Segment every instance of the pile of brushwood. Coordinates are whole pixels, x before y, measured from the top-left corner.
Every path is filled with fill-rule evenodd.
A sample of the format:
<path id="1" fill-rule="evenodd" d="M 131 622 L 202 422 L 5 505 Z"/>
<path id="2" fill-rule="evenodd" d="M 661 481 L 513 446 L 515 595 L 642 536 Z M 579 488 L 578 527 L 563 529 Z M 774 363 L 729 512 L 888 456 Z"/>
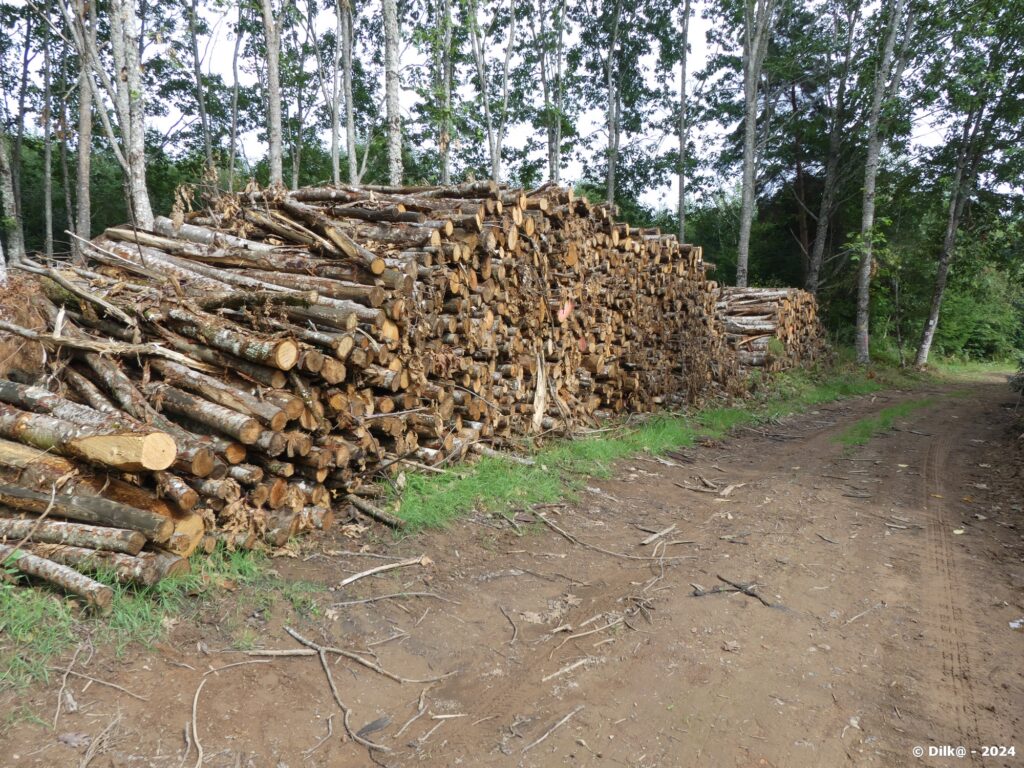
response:
<path id="1" fill-rule="evenodd" d="M 204 209 L 158 218 L 152 231 L 120 226 L 81 246 L 78 260 L 20 265 L 33 279 L 22 298 L 38 321 L 24 325 L 0 319 L 0 330 L 46 350 L 45 376 L 12 374 L 0 383 L 0 535 L 9 566 L 61 585 L 102 609 L 110 591 L 78 572 L 105 568 L 123 581 L 147 584 L 188 567 L 186 557 L 198 548 L 280 546 L 300 531 L 330 527 L 336 509 L 355 511 L 399 529 L 404 523 L 382 507 L 375 477 L 410 466 L 430 471 L 470 454 L 508 454 L 527 437 L 572 431 L 616 414 L 677 406 L 744 389 L 735 347 L 717 315 L 719 291 L 706 277 L 700 249 L 654 230 L 635 229 L 558 185 L 527 191 L 482 182 L 449 187 L 260 189 L 216 197 Z"/>

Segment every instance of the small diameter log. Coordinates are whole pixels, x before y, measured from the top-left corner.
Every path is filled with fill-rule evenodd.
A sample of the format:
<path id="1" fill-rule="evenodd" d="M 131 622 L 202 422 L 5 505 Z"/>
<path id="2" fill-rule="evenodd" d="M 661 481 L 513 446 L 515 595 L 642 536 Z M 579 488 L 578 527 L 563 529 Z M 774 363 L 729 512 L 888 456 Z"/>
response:
<path id="1" fill-rule="evenodd" d="M 31 541 L 39 543 L 61 544 L 92 549 L 99 549 L 131 555 L 137 555 L 146 543 L 145 537 L 137 531 L 54 520 L 0 518 L 0 537 L 8 542 L 19 542 L 32 531 Z"/>
<path id="2" fill-rule="evenodd" d="M 0 563 L 6 566 L 10 566 L 27 575 L 44 580 L 84 599 L 88 605 L 102 614 L 108 614 L 112 607 L 113 589 L 79 573 L 70 567 L 42 558 L 23 550 L 16 550 L 11 546 L 0 544 Z"/>
<path id="3" fill-rule="evenodd" d="M 0 435 L 9 439 L 25 443 L 44 450 L 51 450 L 92 463 L 125 471 L 163 470 L 172 465 L 178 450 L 172 437 L 164 432 L 81 425 L 46 415 L 26 412 L 5 404 L 0 404 Z"/>
<path id="4" fill-rule="evenodd" d="M 105 498 L 73 495 L 43 493 L 8 484 L 0 484 L 0 504 L 16 509 L 40 513 L 52 505 L 53 514 L 74 520 L 107 525 L 139 531 L 149 540 L 158 543 L 167 542 L 174 530 L 173 521 L 149 511 L 135 508 Z"/>
<path id="5" fill-rule="evenodd" d="M 348 494 L 345 498 L 347 502 L 366 515 L 388 526 L 399 530 L 405 528 L 407 522 L 384 510 L 383 510 L 360 497 L 353 494 Z"/>
<path id="6" fill-rule="evenodd" d="M 176 555 L 164 552 L 144 552 L 137 556 L 114 552 L 102 551 L 79 547 L 56 544 L 33 544 L 27 546 L 33 554 L 67 566 L 90 571 L 111 571 L 119 583 L 131 583 L 149 587 L 166 577 L 186 574 L 189 570 L 189 564 L 187 560 Z"/>
<path id="7" fill-rule="evenodd" d="M 244 445 L 250 445 L 256 442 L 263 430 L 260 424 L 254 418 L 193 395 L 166 384 L 150 384 L 144 390 L 162 409 L 177 415 L 186 417 L 234 438 Z"/>
<path id="8" fill-rule="evenodd" d="M 202 317 L 184 310 L 173 308 L 167 311 L 167 317 L 174 322 L 176 330 L 213 348 L 251 362 L 264 365 L 284 371 L 290 370 L 298 360 L 298 345 L 290 339 L 262 338 L 254 333 L 250 335 L 225 326 L 222 322 L 214 318 Z"/>
<path id="9" fill-rule="evenodd" d="M 238 386 L 232 385 L 212 376 L 205 375 L 173 362 L 160 360 L 152 363 L 168 382 L 180 388 L 198 393 L 208 400 L 230 409 L 253 416 L 274 431 L 279 431 L 285 427 L 289 417 L 282 409 L 251 394 Z"/>

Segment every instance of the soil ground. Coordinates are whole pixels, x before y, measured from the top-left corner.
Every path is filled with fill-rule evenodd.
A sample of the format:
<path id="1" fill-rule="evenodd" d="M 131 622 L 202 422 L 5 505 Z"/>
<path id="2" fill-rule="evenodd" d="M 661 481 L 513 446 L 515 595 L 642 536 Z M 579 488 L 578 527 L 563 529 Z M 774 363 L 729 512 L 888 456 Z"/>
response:
<path id="1" fill-rule="evenodd" d="M 981 757 L 984 746 L 1014 747 L 1024 756 L 1024 633 L 1010 626 L 1024 615 L 1024 481 L 1009 391 L 996 381 L 924 392 L 890 393 L 823 406 L 764 429 L 742 430 L 728 440 L 699 446 L 665 463 L 646 457 L 620 461 L 612 479 L 590 482 L 577 503 L 522 512 L 514 525 L 485 515 L 397 542 L 378 542 L 371 551 L 387 557 L 429 556 L 433 565 L 403 568 L 335 589 L 344 576 L 391 560 L 343 554 L 358 547 L 339 535 L 302 559 L 273 561 L 283 576 L 325 585 L 311 596 L 320 611 L 299 620 L 282 609 L 243 617 L 257 648 L 301 648 L 284 630 L 285 622 L 313 641 L 349 649 L 407 679 L 452 674 L 433 684 L 398 683 L 343 658 L 328 659 L 353 728 L 391 751 L 372 753 L 343 737 L 342 719 L 317 656 L 280 657 L 209 671 L 247 660 L 224 623 L 231 601 L 173 629 L 162 644 L 120 657 L 100 652 L 75 668 L 146 697 L 146 703 L 77 677 L 68 681 L 78 712 L 62 714 L 57 731 L 23 718 L 0 736 L 0 763 L 6 766 L 79 766 L 92 742 L 94 768 L 197 765 L 195 740 L 186 754 L 185 734 L 201 683 L 195 717 L 207 767 L 320 766 L 674 766 L 772 767 L 1022 765 L 1024 757 Z M 846 447 L 835 439 L 851 425 L 899 402 L 930 399 L 862 446 Z M 51 686 L 32 689 L 20 703 L 52 720 L 60 678 Z M 336 603 L 402 591 L 437 594 L 341 607 Z M 740 592 L 695 593 L 729 586 L 722 579 L 745 585 L 767 602 Z M 592 549 L 570 541 L 533 518 L 538 513 Z M 642 538 L 675 524 L 661 544 L 639 545 Z M 945 746 L 968 750 L 963 758 L 927 755 Z"/>

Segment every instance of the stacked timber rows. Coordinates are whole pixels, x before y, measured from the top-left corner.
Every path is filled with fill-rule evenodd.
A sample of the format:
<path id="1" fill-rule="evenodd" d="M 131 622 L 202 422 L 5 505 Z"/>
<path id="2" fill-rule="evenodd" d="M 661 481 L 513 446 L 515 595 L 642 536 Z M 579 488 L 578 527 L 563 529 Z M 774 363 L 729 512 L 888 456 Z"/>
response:
<path id="1" fill-rule="evenodd" d="M 721 287 L 716 306 L 718 320 L 741 366 L 748 368 L 752 367 L 774 372 L 810 363 L 822 357 L 827 351 L 827 339 L 817 315 L 817 304 L 813 295 L 803 290 L 788 288 L 778 289 Z"/>
<path id="2" fill-rule="evenodd" d="M 653 230 L 635 230 L 565 189 L 550 185 L 530 192 L 471 182 L 457 187 L 260 189 L 218 198 L 203 212 L 158 219 L 152 232 L 116 227 L 82 248 L 85 264 L 21 264 L 36 280 L 24 298 L 40 320 L 33 329 L 0 320 L 0 328 L 49 349 L 46 385 L 0 381 L 0 541 L 29 540 L 15 566 L 40 576 L 48 567 L 109 568 L 123 580 L 149 583 L 183 568 L 195 548 L 277 546 L 301 531 L 331 526 L 334 509 L 347 504 L 391 526 L 402 524 L 372 501 L 379 486 L 371 478 L 407 465 L 434 467 L 474 453 L 488 454 L 525 436 L 567 431 L 617 413 L 651 410 L 742 389 L 736 357 L 716 319 L 716 291 L 705 275 L 700 249 Z M 102 586 L 74 584 L 74 571 L 60 574 L 59 582 L 102 606 Z"/>

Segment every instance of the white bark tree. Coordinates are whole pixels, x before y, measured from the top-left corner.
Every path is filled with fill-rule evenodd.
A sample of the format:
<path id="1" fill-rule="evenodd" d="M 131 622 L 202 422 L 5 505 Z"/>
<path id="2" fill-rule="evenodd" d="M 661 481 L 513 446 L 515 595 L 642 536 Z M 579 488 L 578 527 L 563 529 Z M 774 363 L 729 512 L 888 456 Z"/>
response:
<path id="1" fill-rule="evenodd" d="M 776 0 L 744 0 L 743 23 L 744 138 L 743 147 L 741 204 L 736 286 L 746 287 L 748 282 L 749 251 L 751 230 L 756 211 L 756 189 L 757 155 L 756 151 L 758 94 L 762 69 L 775 22 L 777 9 Z"/>
<path id="2" fill-rule="evenodd" d="M 496 115 L 491 102 L 490 71 L 488 59 L 487 33 L 481 29 L 477 0 L 471 0 L 468 4 L 468 19 L 473 55 L 477 73 L 479 91 L 484 113 L 492 180 L 496 183 L 500 182 L 502 169 L 502 151 L 507 128 L 509 111 L 508 107 L 510 91 L 510 67 L 516 32 L 515 1 L 510 0 L 509 7 L 508 33 L 502 63 L 502 74 L 500 88 L 500 105 Z M 494 13 L 500 13 L 500 1 L 498 6 Z"/>
<path id="3" fill-rule="evenodd" d="M 280 79 L 280 60 L 282 12 L 276 19 L 272 0 L 262 0 L 261 6 L 265 36 L 267 79 L 268 132 L 269 150 L 269 168 L 271 185 L 283 185 L 282 115 L 282 97 Z"/>
<path id="4" fill-rule="evenodd" d="M 15 264 L 21 261 L 25 254 L 21 214 L 17 204 L 14 186 L 11 159 L 6 137 L 0 134 L 0 208 L 4 219 L 4 223 L 7 234 L 7 247 L 9 262 Z"/>
<path id="5" fill-rule="evenodd" d="M 393 185 L 401 185 L 403 176 L 400 100 L 400 77 L 399 28 L 397 8 L 397 0 L 382 0 L 383 8 L 385 51 L 385 77 L 389 183 Z"/>

